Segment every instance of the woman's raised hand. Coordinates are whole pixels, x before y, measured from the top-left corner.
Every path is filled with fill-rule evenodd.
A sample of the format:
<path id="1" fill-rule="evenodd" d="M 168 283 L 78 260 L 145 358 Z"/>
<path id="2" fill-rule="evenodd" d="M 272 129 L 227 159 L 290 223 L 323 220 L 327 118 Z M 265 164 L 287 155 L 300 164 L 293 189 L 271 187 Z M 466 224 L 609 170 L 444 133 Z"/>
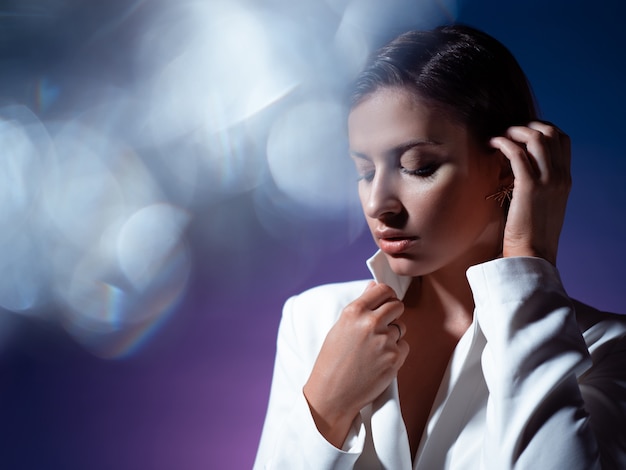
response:
<path id="1" fill-rule="evenodd" d="M 402 338 L 407 328 L 399 319 L 405 307 L 389 286 L 371 282 L 361 296 L 345 307 L 338 320 L 326 337 L 311 374 L 303 389 L 306 398 L 319 431 L 331 443 L 340 449 L 355 418 L 362 408 L 372 402 L 389 386 L 408 355 L 409 346 Z"/>
<path id="2" fill-rule="evenodd" d="M 515 179 L 512 199 L 504 232 L 503 257 L 524 256 L 542 257 L 555 265 L 559 238 L 565 214 L 567 200 L 571 186 L 570 159 L 570 141 L 568 136 L 551 124 L 534 121 L 525 126 L 515 126 L 508 129 L 504 136 L 495 137 L 489 142 L 493 147 L 501 151 L 510 162 Z"/>

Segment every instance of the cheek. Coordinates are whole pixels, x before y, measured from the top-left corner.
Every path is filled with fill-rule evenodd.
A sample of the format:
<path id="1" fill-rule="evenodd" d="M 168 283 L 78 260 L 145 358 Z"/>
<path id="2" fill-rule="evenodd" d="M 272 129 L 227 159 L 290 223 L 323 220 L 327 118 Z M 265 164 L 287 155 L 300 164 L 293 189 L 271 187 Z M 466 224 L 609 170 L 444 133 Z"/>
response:
<path id="1" fill-rule="evenodd" d="M 446 174 L 438 177 L 433 181 L 409 191 L 406 198 L 407 204 L 411 207 L 410 211 L 417 217 L 421 219 L 427 219 L 431 222 L 441 223 L 448 219 L 450 215 L 456 212 L 459 201 L 463 199 L 462 179 L 456 177 L 452 174 Z"/>
<path id="2" fill-rule="evenodd" d="M 482 218 L 480 214 L 481 206 L 481 199 L 475 189 L 469 185 L 467 179 L 460 178 L 451 178 L 433 185 L 427 190 L 413 193 L 410 198 L 410 206 L 409 210 L 424 231 L 431 232 L 438 237 L 453 238 L 465 231 L 468 225 L 473 225 L 481 222 Z"/>
<path id="3" fill-rule="evenodd" d="M 447 216 L 449 220 L 448 228 L 452 231 L 452 236 L 456 236 L 474 238 L 480 234 L 490 223 L 492 216 L 492 212 L 490 208 L 489 201 L 485 201 L 485 189 L 483 185 L 475 181 L 467 180 L 458 185 L 447 200 Z"/>

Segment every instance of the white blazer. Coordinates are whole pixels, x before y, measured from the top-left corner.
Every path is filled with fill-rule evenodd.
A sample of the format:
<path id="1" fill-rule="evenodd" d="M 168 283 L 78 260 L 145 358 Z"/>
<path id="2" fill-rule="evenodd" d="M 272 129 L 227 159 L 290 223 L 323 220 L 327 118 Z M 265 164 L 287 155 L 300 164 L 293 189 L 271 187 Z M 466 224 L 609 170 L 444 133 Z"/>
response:
<path id="1" fill-rule="evenodd" d="M 474 321 L 456 346 L 436 397 L 416 455 L 412 461 L 395 382 L 372 404 L 361 410 L 341 450 L 332 446 L 318 432 L 302 392 L 325 337 L 345 306 L 362 293 L 368 281 L 358 281 L 317 287 L 289 299 L 285 305 L 277 339 L 277 353 L 268 409 L 254 469 L 386 469 L 397 470 L 482 469 L 489 470 L 520 469 L 547 470 L 626 469 L 626 317 L 600 312 L 570 299 L 564 291 L 557 270 L 546 261 L 538 258 L 505 258 L 471 267 L 466 274 L 475 299 Z M 391 286 L 402 299 L 411 280 L 394 274 L 380 252 L 367 261 L 375 279 Z"/>

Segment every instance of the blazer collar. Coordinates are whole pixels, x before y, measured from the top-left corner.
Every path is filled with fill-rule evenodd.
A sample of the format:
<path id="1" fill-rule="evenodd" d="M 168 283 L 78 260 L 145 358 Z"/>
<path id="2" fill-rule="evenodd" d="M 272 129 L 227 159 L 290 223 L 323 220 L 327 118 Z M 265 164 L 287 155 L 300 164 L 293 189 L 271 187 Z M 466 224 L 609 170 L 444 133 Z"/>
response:
<path id="1" fill-rule="evenodd" d="M 382 251 L 378 250 L 372 257 L 367 260 L 367 265 L 376 282 L 388 285 L 395 291 L 398 298 L 402 300 L 413 278 L 409 276 L 399 276 L 393 272 L 388 262 L 386 257 Z"/>

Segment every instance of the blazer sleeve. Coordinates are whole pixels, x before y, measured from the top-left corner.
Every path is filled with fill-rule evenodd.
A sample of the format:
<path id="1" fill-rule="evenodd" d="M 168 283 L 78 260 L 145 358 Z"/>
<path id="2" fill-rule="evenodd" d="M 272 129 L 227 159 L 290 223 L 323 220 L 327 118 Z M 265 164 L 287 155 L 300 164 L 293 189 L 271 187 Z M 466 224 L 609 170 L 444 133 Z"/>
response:
<path id="1" fill-rule="evenodd" d="M 255 462 L 254 469 L 309 469 L 313 470 L 334 469 L 349 469 L 353 467 L 363 448 L 365 431 L 360 419 L 356 420 L 343 448 L 338 449 L 328 442 L 318 431 L 303 393 L 302 388 L 309 375 L 326 332 L 333 325 L 321 326 L 314 318 L 309 322 L 303 322 L 305 315 L 297 311 L 300 303 L 310 303 L 316 299 L 292 297 L 285 304 L 277 338 L 277 350 L 267 413 Z"/>
<path id="2" fill-rule="evenodd" d="M 626 362 L 623 322 L 603 326 L 590 341 L 597 345 L 593 355 L 577 322 L 573 303 L 565 292 L 556 269 L 547 261 L 537 258 L 505 258 L 469 268 L 467 275 L 475 298 L 477 321 L 487 341 L 482 357 L 482 367 L 489 392 L 481 467 L 485 469 L 551 469 L 586 470 L 598 468 L 626 468 L 624 446 L 626 419 Z"/>

